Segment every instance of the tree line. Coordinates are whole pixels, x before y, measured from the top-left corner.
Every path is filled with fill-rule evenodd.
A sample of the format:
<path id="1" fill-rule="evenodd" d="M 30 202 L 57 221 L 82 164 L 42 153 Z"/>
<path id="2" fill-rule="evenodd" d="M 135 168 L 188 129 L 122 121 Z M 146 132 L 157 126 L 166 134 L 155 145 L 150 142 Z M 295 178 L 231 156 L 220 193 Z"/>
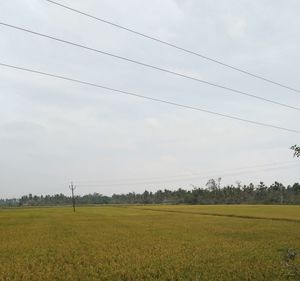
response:
<path id="1" fill-rule="evenodd" d="M 256 186 L 251 183 L 248 185 L 243 185 L 239 182 L 234 185 L 220 186 L 221 178 L 218 179 L 211 179 L 207 182 L 206 187 L 197 187 L 195 186 L 191 189 L 184 189 L 180 188 L 176 190 L 165 189 L 154 192 L 145 190 L 143 193 L 136 193 L 132 192 L 125 194 L 114 194 L 111 196 L 104 196 L 98 193 L 89 194 L 81 196 L 75 196 L 76 204 L 300 204 L 300 183 L 286 186 L 279 182 L 275 182 L 268 186 L 261 182 Z M 67 205 L 72 204 L 72 197 L 62 194 L 39 196 L 30 194 L 14 199 L 0 199 L 0 206 L 5 207 L 30 206 L 44 206 Z"/>

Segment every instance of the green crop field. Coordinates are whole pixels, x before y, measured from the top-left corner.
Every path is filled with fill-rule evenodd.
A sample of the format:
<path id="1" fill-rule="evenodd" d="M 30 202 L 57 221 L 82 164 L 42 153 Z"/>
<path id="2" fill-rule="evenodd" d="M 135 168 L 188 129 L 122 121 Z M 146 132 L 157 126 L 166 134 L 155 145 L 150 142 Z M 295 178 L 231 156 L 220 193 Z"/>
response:
<path id="1" fill-rule="evenodd" d="M 0 280 L 73 280 L 231 280 L 299 280 L 299 259 L 293 255 L 294 250 L 300 249 L 300 206 L 149 206 L 116 206 L 80 207 L 75 214 L 71 208 L 36 208 L 0 209 Z"/>

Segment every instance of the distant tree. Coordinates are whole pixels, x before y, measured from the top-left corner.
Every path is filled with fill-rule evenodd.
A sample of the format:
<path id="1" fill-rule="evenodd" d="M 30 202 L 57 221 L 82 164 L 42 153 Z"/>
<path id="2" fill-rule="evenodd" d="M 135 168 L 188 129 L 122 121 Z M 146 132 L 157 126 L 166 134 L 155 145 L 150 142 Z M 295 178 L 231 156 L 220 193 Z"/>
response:
<path id="1" fill-rule="evenodd" d="M 215 179 L 212 178 L 208 180 L 206 184 L 206 186 L 207 186 L 209 190 L 214 191 L 215 191 L 218 187 L 217 183 Z"/>
<path id="2" fill-rule="evenodd" d="M 221 187 L 221 182 L 222 178 L 220 177 L 218 177 L 217 180 L 217 186 L 219 190 Z"/>
<path id="3" fill-rule="evenodd" d="M 295 145 L 290 148 L 294 151 L 294 157 L 300 157 L 300 146 Z"/>
<path id="4" fill-rule="evenodd" d="M 212 178 L 207 181 L 206 186 L 211 193 L 211 194 L 214 199 L 214 203 L 216 203 L 220 201 L 221 193 L 223 192 L 220 192 L 221 184 L 221 177 L 220 177 L 216 179 Z"/>
<path id="5" fill-rule="evenodd" d="M 206 188 L 192 185 L 192 189 L 188 190 L 182 188 L 176 189 L 169 189 L 159 190 L 155 192 L 145 190 L 143 193 L 114 194 L 111 196 L 103 196 L 102 194 L 96 193 L 76 196 L 76 201 L 80 204 L 158 204 L 162 203 L 173 204 L 276 204 L 280 203 L 289 204 L 300 204 L 300 183 L 295 183 L 292 185 L 285 186 L 281 183 L 277 181 L 270 185 L 265 185 L 262 181 L 256 186 L 252 183 L 242 186 L 241 182 L 237 181 L 235 185 L 229 185 L 221 187 L 220 183 L 221 179 L 211 179 L 206 183 Z M 72 197 L 61 194 L 38 196 L 39 195 L 28 194 L 20 198 L 4 199 L 0 198 L 0 207 L 37 206 L 71 205 L 72 201 Z"/>

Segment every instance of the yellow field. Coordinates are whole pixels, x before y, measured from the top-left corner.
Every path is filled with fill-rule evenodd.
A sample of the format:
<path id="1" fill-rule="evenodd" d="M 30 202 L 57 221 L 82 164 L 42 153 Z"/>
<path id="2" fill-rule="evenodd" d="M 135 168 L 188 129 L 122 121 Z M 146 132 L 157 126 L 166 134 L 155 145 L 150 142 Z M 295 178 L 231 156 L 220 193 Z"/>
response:
<path id="1" fill-rule="evenodd" d="M 128 206 L 82 207 L 74 214 L 70 208 L 0 209 L 0 280 L 111 280 L 263 280 L 298 280 L 299 276 L 294 271 L 298 270 L 296 258 L 294 268 L 283 261 L 281 249 L 300 249 L 300 206 L 150 206 Z"/>

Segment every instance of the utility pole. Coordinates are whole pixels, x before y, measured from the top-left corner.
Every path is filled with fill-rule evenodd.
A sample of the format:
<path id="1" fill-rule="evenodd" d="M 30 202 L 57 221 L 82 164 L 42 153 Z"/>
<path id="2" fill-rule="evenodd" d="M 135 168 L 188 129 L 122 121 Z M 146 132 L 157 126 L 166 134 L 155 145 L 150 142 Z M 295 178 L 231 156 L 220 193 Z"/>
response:
<path id="1" fill-rule="evenodd" d="M 72 181 L 69 187 L 72 193 L 72 200 L 73 210 L 75 213 L 75 202 L 74 191 L 76 188 L 77 187 L 73 185 L 73 183 Z"/>

